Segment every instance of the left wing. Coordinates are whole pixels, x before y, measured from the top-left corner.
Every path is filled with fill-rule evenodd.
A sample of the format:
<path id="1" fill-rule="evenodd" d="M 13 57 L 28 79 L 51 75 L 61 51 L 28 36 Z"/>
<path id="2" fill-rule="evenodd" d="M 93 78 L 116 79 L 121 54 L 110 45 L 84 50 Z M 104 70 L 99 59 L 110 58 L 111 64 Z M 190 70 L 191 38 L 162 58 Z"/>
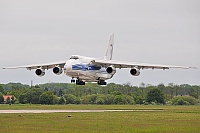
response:
<path id="1" fill-rule="evenodd" d="M 47 70 L 50 69 L 55 68 L 53 67 L 60 66 L 58 67 L 63 68 L 66 63 L 66 61 L 63 61 L 59 62 L 50 63 L 42 64 L 38 64 L 23 66 L 9 67 L 5 67 L 1 69 L 11 69 L 26 68 L 28 70 L 36 69 L 40 68 L 44 70 L 47 69 Z"/>
<path id="2" fill-rule="evenodd" d="M 112 65 L 113 66 L 116 68 L 131 68 L 146 69 L 150 69 L 148 68 L 155 69 L 164 69 L 162 70 L 173 68 L 189 69 L 191 68 L 193 69 L 197 69 L 196 67 L 180 66 L 165 65 L 151 64 L 142 63 L 132 62 L 117 61 L 115 60 L 102 60 L 96 59 L 92 61 L 93 64 L 98 65 L 104 66 L 107 67 Z"/>

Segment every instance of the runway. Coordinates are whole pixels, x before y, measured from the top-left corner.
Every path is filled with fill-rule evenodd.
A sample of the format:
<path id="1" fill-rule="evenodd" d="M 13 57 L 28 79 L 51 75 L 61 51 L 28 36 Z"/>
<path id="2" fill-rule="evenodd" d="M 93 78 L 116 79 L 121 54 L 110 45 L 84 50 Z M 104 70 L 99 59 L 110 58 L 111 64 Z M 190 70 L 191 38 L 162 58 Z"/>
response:
<path id="1" fill-rule="evenodd" d="M 0 114 L 19 114 L 23 113 L 21 114 L 26 113 L 83 113 L 98 112 L 147 112 L 158 111 L 162 111 L 164 110 L 159 110 L 155 109 L 157 110 L 0 110 Z"/>

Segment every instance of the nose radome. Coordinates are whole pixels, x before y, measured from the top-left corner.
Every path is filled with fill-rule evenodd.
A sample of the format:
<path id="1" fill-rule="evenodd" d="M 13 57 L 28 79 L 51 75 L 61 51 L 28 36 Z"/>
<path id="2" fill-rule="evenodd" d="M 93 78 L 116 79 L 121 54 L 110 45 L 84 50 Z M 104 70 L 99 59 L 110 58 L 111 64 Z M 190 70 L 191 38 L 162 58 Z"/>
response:
<path id="1" fill-rule="evenodd" d="M 67 61 L 64 67 L 65 72 L 66 71 L 70 71 L 71 69 L 71 65 L 70 61 Z"/>

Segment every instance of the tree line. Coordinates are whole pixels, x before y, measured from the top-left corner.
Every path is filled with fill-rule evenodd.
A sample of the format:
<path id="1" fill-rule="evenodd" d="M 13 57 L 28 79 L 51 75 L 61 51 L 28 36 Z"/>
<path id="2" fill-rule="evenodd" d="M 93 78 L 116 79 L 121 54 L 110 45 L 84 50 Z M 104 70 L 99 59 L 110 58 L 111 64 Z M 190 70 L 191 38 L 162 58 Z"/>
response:
<path id="1" fill-rule="evenodd" d="M 7 84 L 0 84 L 0 103 L 3 103 L 3 95 L 14 95 L 17 99 L 11 99 L 10 102 L 6 100 L 6 103 L 13 104 L 21 103 L 22 104 L 71 104 L 118 104 L 163 104 L 186 105 L 193 105 L 199 103 L 200 93 L 200 86 L 184 84 L 180 85 L 176 85 L 170 82 L 166 87 L 163 83 L 156 86 L 151 85 L 142 83 L 138 86 L 134 86 L 129 83 L 124 84 L 120 84 L 110 83 L 106 86 L 101 86 L 92 83 L 88 83 L 84 86 L 78 86 L 74 84 L 62 83 L 51 83 L 41 84 L 34 86 L 30 87 L 29 85 L 24 85 L 20 83 L 9 83 Z"/>

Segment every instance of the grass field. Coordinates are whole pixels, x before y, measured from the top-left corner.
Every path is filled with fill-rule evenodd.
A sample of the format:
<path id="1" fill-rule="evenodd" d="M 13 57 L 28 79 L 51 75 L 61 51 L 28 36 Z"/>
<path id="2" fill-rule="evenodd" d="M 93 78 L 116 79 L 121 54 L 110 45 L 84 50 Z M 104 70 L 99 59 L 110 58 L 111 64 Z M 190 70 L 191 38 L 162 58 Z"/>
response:
<path id="1" fill-rule="evenodd" d="M 182 132 L 186 133 L 187 132 L 197 133 L 200 132 L 200 106 L 153 106 L 117 105 L 51 105 L 47 106 L 43 105 L 0 105 L 0 109 L 124 109 L 139 110 L 141 111 L 125 112 L 117 112 L 79 113 L 55 113 L 33 114 L 0 114 L 0 133 L 7 132 L 68 132 L 72 133 L 77 132 L 107 132 L 111 133 L 120 132 L 153 132 L 151 133 L 160 132 L 173 132 L 177 133 Z M 143 110 L 155 110 L 147 112 Z M 67 116 L 71 115 L 71 117 Z"/>

